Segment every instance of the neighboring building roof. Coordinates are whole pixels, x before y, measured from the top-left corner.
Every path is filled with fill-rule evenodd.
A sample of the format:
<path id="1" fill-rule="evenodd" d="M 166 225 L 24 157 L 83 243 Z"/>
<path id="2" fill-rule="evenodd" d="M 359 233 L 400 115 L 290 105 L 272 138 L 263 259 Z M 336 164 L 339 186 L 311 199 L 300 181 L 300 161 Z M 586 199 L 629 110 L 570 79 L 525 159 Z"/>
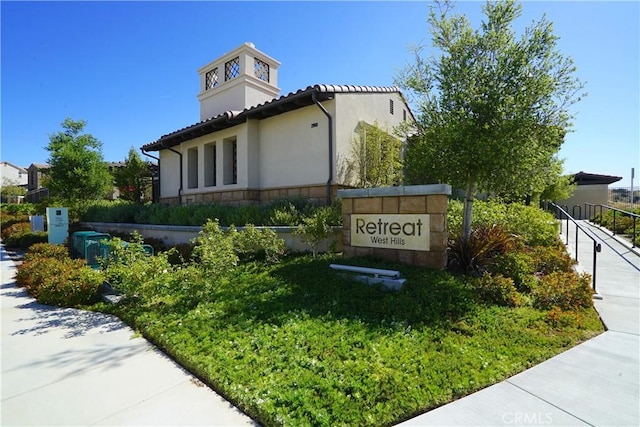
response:
<path id="1" fill-rule="evenodd" d="M 39 170 L 44 169 L 49 169 L 50 167 L 50 165 L 42 163 L 33 163 L 27 168 L 30 169 L 35 168 Z"/>
<path id="2" fill-rule="evenodd" d="M 263 119 L 314 104 L 313 98 L 314 94 L 318 101 L 331 100 L 336 93 L 399 93 L 402 97 L 402 93 L 397 86 L 387 87 L 343 85 L 325 85 L 321 84 L 307 87 L 272 100 L 240 111 L 230 111 L 178 130 L 163 136 L 154 142 L 145 145 L 141 148 L 146 151 L 156 151 L 177 145 L 185 141 L 244 123 L 248 119 Z M 412 115 L 411 111 L 407 104 L 407 111 Z"/>
<path id="3" fill-rule="evenodd" d="M 611 184 L 618 181 L 622 180 L 622 177 L 613 176 L 587 173 L 581 171 L 574 175 L 574 182 L 578 185 L 590 185 Z"/>
<path id="4" fill-rule="evenodd" d="M 15 165 L 7 161 L 2 161 L 1 163 L 4 165 L 13 167 L 15 169 L 21 172 L 25 172 L 26 174 L 27 170 L 25 168 Z"/>

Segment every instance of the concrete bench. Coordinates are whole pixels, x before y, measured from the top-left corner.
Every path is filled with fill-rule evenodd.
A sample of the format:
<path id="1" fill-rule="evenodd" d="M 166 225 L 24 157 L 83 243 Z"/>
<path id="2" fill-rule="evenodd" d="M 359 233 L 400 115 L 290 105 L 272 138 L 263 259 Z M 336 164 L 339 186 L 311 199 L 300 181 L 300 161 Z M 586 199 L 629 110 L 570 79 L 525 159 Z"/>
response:
<path id="1" fill-rule="evenodd" d="M 400 271 L 362 267 L 336 264 L 330 264 L 329 268 L 336 270 L 360 274 L 354 279 L 369 285 L 373 285 L 382 284 L 385 288 L 393 290 L 399 290 L 404 284 L 406 280 L 400 277 Z"/>

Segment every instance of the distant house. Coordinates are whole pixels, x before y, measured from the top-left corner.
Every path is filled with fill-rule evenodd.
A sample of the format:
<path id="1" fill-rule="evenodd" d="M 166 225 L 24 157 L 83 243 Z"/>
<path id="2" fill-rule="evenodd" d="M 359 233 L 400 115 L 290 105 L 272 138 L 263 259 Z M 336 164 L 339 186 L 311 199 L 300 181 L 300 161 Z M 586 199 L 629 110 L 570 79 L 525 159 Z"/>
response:
<path id="1" fill-rule="evenodd" d="M 27 168 L 28 174 L 28 190 L 35 190 L 39 189 L 43 187 L 43 173 L 51 167 L 47 164 L 39 163 L 33 163 Z"/>
<path id="2" fill-rule="evenodd" d="M 607 187 L 611 184 L 622 180 L 622 177 L 581 172 L 574 174 L 574 182 L 577 186 L 571 198 L 564 200 L 558 201 L 558 204 L 565 205 L 569 209 L 568 213 L 579 219 L 585 219 L 587 215 L 585 203 L 598 204 L 606 205 L 608 201 L 609 192 Z M 574 206 L 580 206 L 580 210 L 576 207 L 574 211 Z"/>
<path id="3" fill-rule="evenodd" d="M 47 164 L 39 163 L 32 163 L 27 169 L 28 177 L 27 193 L 25 197 L 25 201 L 31 203 L 38 203 L 43 199 L 48 197 L 49 193 L 48 189 L 43 187 L 43 174 L 51 167 Z"/>
<path id="4" fill-rule="evenodd" d="M 27 175 L 27 171 L 25 168 L 18 166 L 6 161 L 2 161 L 0 164 L 0 184 L 5 185 L 10 185 L 23 186 L 26 188 L 28 180 Z"/>
<path id="5" fill-rule="evenodd" d="M 26 188 L 27 184 L 27 171 L 25 168 L 18 166 L 6 161 L 2 161 L 0 164 L 0 187 L 9 187 L 14 186 Z M 24 196 L 16 194 L 12 194 L 8 195 L 3 192 L 2 202 L 17 203 L 23 202 Z"/>
<path id="6" fill-rule="evenodd" d="M 328 202 L 339 188 L 349 187 L 353 180 L 346 171 L 346 162 L 351 157 L 352 143 L 359 130 L 375 124 L 389 131 L 404 122 L 413 120 L 413 116 L 400 90 L 395 87 L 336 85 L 312 85 L 279 98 L 278 77 L 279 62 L 257 49 L 249 42 L 198 69 L 200 84 L 200 122 L 172 132 L 142 147 L 143 152 L 159 152 L 160 202 L 172 204 L 222 202 L 239 204 L 264 202 L 283 197 L 300 196 Z"/>

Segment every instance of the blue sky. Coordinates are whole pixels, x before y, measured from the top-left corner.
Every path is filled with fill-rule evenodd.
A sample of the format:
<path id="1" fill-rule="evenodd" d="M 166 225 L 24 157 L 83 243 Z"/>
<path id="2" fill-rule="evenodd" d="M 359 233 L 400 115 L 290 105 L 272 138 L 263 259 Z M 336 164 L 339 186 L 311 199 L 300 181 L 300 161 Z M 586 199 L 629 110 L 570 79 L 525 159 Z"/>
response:
<path id="1" fill-rule="evenodd" d="M 28 2 L 0 2 L 1 23 L 1 159 L 26 167 L 47 160 L 48 135 L 60 131 L 60 123 L 67 117 L 88 121 L 87 131 L 102 141 L 105 161 L 124 160 L 130 147 L 137 148 L 168 133 L 199 121 L 197 69 L 248 40 L 260 50 L 280 61 L 279 80 L 282 95 L 317 83 L 392 86 L 397 73 L 411 58 L 408 45 L 429 43 L 427 19 L 429 2 Z M 527 1 L 517 25 L 522 28 L 546 14 L 553 23 L 561 51 L 574 59 L 589 96 L 574 107 L 574 132 L 568 135 L 560 153 L 567 173 L 583 171 L 624 177 L 617 185 L 630 186 L 632 166 L 637 170 L 634 185 L 638 185 L 640 173 L 640 62 L 640 2 L 557 2 Z M 481 2 L 459 2 L 455 10 L 467 14 L 476 25 L 481 17 Z"/>

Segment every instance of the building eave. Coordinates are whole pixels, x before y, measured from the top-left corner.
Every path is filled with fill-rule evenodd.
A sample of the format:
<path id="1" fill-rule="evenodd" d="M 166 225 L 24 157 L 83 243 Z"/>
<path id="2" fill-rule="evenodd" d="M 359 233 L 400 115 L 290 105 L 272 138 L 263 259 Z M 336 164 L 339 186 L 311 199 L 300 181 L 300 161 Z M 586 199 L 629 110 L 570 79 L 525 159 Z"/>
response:
<path id="1" fill-rule="evenodd" d="M 319 84 L 302 89 L 261 104 L 256 105 L 241 111 L 230 111 L 164 135 L 159 139 L 140 147 L 144 151 L 157 151 L 175 146 L 187 141 L 244 123 L 250 119 L 264 119 L 309 106 L 314 103 L 312 94 L 315 93 L 318 100 L 323 101 L 333 99 L 336 93 L 399 93 L 404 100 L 400 89 L 394 86 L 390 87 L 342 85 L 329 85 Z"/>
<path id="2" fill-rule="evenodd" d="M 574 174 L 574 182 L 578 185 L 601 185 L 605 184 L 608 185 L 622 180 L 622 177 L 606 175 L 587 173 L 581 171 L 581 172 Z"/>

